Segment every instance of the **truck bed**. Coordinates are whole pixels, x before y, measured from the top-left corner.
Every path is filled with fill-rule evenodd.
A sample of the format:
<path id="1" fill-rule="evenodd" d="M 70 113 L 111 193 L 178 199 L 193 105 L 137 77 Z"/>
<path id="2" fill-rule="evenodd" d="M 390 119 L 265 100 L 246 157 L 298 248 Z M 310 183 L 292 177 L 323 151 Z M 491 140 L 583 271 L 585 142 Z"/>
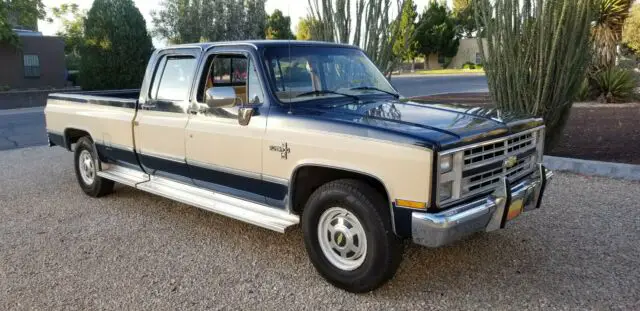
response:
<path id="1" fill-rule="evenodd" d="M 48 135 L 51 143 L 69 148 L 79 135 L 90 135 L 97 146 L 103 146 L 132 153 L 134 148 L 132 130 L 132 124 L 136 109 L 136 105 L 140 90 L 114 90 L 109 91 L 72 92 L 68 93 L 53 93 L 49 95 L 45 111 L 45 115 Z"/>
<path id="2" fill-rule="evenodd" d="M 80 103 L 89 103 L 93 104 L 104 105 L 127 108 L 134 108 L 140 93 L 139 89 L 129 89 L 125 90 L 116 90 L 94 91 L 73 92 L 65 93 L 53 93 L 49 95 L 49 100 L 53 99 L 74 101 Z"/>

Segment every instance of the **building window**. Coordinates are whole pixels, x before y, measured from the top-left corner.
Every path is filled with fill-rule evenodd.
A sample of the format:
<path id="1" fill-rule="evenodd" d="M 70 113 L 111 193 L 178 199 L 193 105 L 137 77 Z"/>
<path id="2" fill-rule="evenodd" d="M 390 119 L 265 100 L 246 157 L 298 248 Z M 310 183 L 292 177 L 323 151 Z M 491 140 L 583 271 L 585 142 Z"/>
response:
<path id="1" fill-rule="evenodd" d="M 442 54 L 438 54 L 438 63 L 441 64 L 445 64 L 446 60 L 445 56 Z"/>
<path id="2" fill-rule="evenodd" d="M 40 77 L 40 67 L 39 56 L 37 55 L 24 55 L 24 73 L 25 77 Z"/>
<path id="3" fill-rule="evenodd" d="M 482 64 L 482 62 L 481 53 L 479 52 L 477 52 L 475 56 L 476 60 L 475 58 L 475 64 Z"/>

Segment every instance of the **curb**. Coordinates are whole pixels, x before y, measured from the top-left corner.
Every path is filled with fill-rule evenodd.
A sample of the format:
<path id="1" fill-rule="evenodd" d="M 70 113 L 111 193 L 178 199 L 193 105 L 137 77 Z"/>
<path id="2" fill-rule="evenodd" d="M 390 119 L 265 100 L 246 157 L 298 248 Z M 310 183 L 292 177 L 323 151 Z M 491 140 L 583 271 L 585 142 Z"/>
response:
<path id="1" fill-rule="evenodd" d="M 595 161 L 549 156 L 544 156 L 544 165 L 548 168 L 553 170 L 569 172 L 589 176 L 598 176 L 635 181 L 640 181 L 640 165 Z"/>
<path id="2" fill-rule="evenodd" d="M 480 76 L 484 77 L 486 75 L 483 73 L 475 73 L 472 72 L 468 73 L 451 73 L 429 74 L 410 73 L 406 74 L 398 74 L 392 75 L 391 81 L 392 79 L 392 82 L 394 78 L 406 78 L 427 77 L 440 77 L 473 76 Z"/>

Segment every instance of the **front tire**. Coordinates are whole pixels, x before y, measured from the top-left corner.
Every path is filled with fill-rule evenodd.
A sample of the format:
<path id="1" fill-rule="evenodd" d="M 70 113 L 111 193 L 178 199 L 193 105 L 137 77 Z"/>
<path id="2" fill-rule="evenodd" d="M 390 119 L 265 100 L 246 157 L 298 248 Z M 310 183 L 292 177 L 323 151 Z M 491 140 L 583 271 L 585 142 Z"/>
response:
<path id="1" fill-rule="evenodd" d="M 304 208 L 302 220 L 302 225 L 307 253 L 316 269 L 326 280 L 338 287 L 350 292 L 359 293 L 371 291 L 381 286 L 393 277 L 402 259 L 403 245 L 402 240 L 393 233 L 388 205 L 381 195 L 368 185 L 360 181 L 345 179 L 331 182 L 320 187 L 311 195 Z"/>
<path id="2" fill-rule="evenodd" d="M 82 137 L 77 141 L 74 154 L 74 160 L 76 176 L 81 189 L 88 195 L 92 197 L 101 197 L 110 193 L 113 192 L 114 182 L 100 177 L 97 174 L 99 166 L 99 162 L 96 150 L 93 143 L 89 137 Z"/>

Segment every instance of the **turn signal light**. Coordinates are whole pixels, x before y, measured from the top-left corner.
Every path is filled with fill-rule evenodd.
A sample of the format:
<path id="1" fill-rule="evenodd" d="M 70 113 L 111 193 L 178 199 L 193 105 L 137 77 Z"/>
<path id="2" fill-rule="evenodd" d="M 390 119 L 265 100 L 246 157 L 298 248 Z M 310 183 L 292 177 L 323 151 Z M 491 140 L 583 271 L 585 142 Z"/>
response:
<path id="1" fill-rule="evenodd" d="M 409 200 L 396 199 L 396 206 L 408 208 L 417 209 L 426 209 L 426 203 L 424 202 L 411 201 Z"/>

